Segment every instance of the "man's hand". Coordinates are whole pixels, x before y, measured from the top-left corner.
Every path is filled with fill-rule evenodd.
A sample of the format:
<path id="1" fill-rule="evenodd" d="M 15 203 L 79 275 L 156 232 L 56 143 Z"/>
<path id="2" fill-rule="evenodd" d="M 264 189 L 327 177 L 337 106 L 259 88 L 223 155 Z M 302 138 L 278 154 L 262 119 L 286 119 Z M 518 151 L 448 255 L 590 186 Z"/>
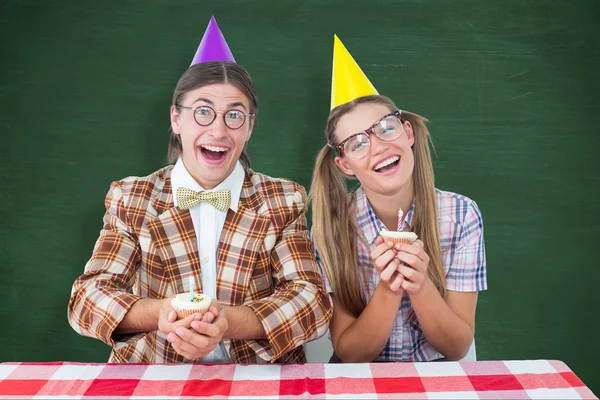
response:
<path id="1" fill-rule="evenodd" d="M 176 327 L 175 331 L 167 334 L 167 339 L 171 344 L 177 353 L 188 359 L 193 360 L 207 356 L 221 341 L 228 328 L 228 323 L 225 311 L 222 306 L 217 300 L 213 300 L 208 312 L 207 311 L 202 319 L 192 319 L 189 326 L 184 325 Z M 183 321 L 188 321 L 188 317 Z"/>
<path id="2" fill-rule="evenodd" d="M 177 320 L 177 316 L 175 310 L 171 306 L 171 298 L 167 298 L 162 300 L 162 304 L 159 312 L 158 329 L 161 332 L 167 337 L 169 333 L 174 333 L 178 327 L 183 327 L 190 328 L 192 321 L 200 321 L 200 314 L 193 314 L 185 318 L 186 319 Z"/>

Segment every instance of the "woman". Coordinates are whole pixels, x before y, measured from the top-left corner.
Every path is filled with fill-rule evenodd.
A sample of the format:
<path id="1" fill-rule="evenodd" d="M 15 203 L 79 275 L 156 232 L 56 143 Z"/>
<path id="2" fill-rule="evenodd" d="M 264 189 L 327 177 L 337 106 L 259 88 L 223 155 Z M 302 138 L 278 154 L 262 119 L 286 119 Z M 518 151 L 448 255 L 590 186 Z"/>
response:
<path id="1" fill-rule="evenodd" d="M 311 187 L 313 244 L 329 291 L 333 297 L 334 311 L 330 326 L 334 354 L 332 361 L 353 362 L 458 360 L 466 355 L 473 340 L 477 292 L 487 288 L 482 219 L 476 203 L 461 195 L 436 189 L 429 146 L 430 136 L 423 117 L 398 109 L 390 99 L 377 94 L 359 97 L 336 107 L 330 113 L 326 127 L 327 144 L 318 155 Z M 419 238 L 414 244 L 394 244 L 383 240 L 379 234 L 383 229 L 397 230 L 399 209 L 403 211 L 402 230 L 416 232 Z M 343 175 L 358 179 L 360 184 L 354 193 L 348 194 Z"/>

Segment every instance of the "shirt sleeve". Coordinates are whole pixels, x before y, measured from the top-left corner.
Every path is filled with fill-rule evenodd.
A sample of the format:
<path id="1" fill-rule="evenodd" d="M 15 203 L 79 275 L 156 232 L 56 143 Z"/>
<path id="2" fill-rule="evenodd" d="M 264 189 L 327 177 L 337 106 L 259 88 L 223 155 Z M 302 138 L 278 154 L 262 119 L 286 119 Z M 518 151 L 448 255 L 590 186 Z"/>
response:
<path id="1" fill-rule="evenodd" d="M 99 339 L 111 346 L 116 346 L 112 336 L 115 329 L 125 316 L 132 306 L 140 297 L 131 293 L 135 278 L 140 262 L 140 253 L 139 244 L 132 227 L 128 225 L 122 188 L 119 182 L 113 182 L 105 200 L 106 210 L 103 227 L 96 242 L 92 256 L 85 266 L 84 272 L 74 283 L 68 307 L 68 320 L 73 329 L 79 334 Z"/>
<path id="2" fill-rule="evenodd" d="M 460 228 L 459 238 L 456 244 L 449 249 L 448 264 L 449 262 L 448 271 L 446 277 L 446 289 L 459 292 L 473 292 L 487 290 L 487 280 L 486 261 L 483 230 L 483 225 L 481 213 L 477 205 L 474 201 L 470 201 L 466 209 L 466 213 Z"/>

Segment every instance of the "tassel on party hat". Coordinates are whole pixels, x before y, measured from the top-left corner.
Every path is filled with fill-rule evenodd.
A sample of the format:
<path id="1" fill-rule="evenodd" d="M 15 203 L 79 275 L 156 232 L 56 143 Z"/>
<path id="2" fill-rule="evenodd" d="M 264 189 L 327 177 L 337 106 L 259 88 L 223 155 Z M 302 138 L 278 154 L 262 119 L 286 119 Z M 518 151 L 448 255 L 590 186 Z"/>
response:
<path id="1" fill-rule="evenodd" d="M 223 35 L 220 30 L 214 17 L 212 16 L 200 44 L 190 66 L 201 63 L 211 61 L 229 61 L 236 62 Z"/>
<path id="2" fill-rule="evenodd" d="M 366 76 L 340 40 L 335 34 L 334 37 L 334 43 L 333 62 L 331 96 L 331 109 L 356 99 L 356 98 L 369 95 L 378 95 L 377 91 Z"/>

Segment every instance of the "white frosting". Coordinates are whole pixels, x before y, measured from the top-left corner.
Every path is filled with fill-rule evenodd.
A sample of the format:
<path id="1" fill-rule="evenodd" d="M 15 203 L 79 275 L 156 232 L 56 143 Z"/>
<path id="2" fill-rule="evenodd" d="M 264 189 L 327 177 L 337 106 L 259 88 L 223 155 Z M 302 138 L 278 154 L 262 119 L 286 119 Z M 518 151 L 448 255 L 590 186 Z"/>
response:
<path id="1" fill-rule="evenodd" d="M 175 310 L 195 310 L 202 311 L 207 310 L 210 306 L 212 302 L 212 298 L 205 294 L 200 293 L 195 293 L 193 296 L 201 301 L 195 302 L 190 301 L 190 293 L 183 293 L 178 295 L 170 301 Z"/>

